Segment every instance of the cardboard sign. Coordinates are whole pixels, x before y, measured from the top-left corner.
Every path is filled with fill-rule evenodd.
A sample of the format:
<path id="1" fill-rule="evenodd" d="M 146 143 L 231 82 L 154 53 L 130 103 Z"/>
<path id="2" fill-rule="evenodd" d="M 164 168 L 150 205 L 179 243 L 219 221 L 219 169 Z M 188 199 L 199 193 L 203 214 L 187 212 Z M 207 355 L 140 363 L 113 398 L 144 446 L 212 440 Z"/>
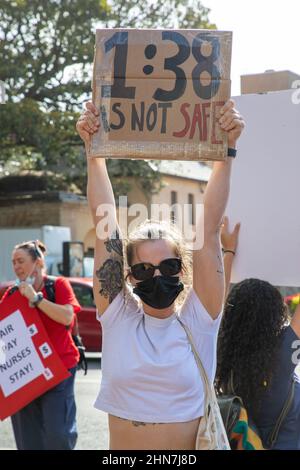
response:
<path id="1" fill-rule="evenodd" d="M 96 42 L 93 77 L 93 101 L 99 111 L 100 129 L 93 137 L 89 151 L 90 156 L 125 158 L 197 160 L 223 160 L 227 154 L 227 146 L 226 133 L 221 130 L 218 122 L 220 109 L 230 96 L 230 76 L 232 33 L 210 30 L 145 30 L 123 29 L 102 29 L 96 31 Z"/>
<path id="2" fill-rule="evenodd" d="M 1 421 L 15 413 L 35 399 L 71 375 L 68 371 L 55 351 L 49 339 L 42 322 L 39 317 L 40 313 L 36 309 L 28 307 L 28 300 L 22 296 L 18 291 L 4 300 L 0 305 L 0 417 Z"/>

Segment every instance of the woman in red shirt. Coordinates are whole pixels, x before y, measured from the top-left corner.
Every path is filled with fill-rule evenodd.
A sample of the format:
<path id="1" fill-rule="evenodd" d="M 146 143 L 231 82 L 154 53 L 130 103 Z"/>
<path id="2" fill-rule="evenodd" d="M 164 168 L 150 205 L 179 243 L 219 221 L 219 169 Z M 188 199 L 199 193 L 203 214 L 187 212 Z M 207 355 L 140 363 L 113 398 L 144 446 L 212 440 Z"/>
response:
<path id="1" fill-rule="evenodd" d="M 11 417 L 17 448 L 23 450 L 44 450 L 48 449 L 57 450 L 70 450 L 74 448 L 77 440 L 76 415 L 76 408 L 74 396 L 74 381 L 79 355 L 78 350 L 73 341 L 71 333 L 75 314 L 79 312 L 81 308 L 76 298 L 72 288 L 68 280 L 62 277 L 55 278 L 55 303 L 47 300 L 47 293 L 45 288 L 46 274 L 44 254 L 47 248 L 39 241 L 29 241 L 15 246 L 12 255 L 13 268 L 18 279 L 15 286 L 7 290 L 3 296 L 2 301 L 17 288 L 29 301 L 34 306 L 40 311 L 40 318 L 56 351 L 64 364 L 71 374 L 71 376 L 32 402 L 24 408 Z"/>

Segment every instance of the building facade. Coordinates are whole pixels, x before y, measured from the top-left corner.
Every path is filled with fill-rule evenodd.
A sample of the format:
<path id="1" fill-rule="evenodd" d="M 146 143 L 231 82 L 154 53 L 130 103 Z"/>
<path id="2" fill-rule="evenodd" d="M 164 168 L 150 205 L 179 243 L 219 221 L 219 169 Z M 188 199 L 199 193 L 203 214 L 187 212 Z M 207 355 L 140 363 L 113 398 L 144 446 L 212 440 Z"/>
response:
<path id="1" fill-rule="evenodd" d="M 44 225 L 65 226 L 70 227 L 73 241 L 83 241 L 86 252 L 92 253 L 94 248 L 96 235 L 86 197 L 62 191 L 35 191 L 30 193 L 12 193 L 0 195 L 0 228 L 12 228 L 39 227 Z M 205 164 L 201 162 L 194 162 L 162 161 L 159 170 L 162 177 L 162 188 L 158 194 L 147 196 L 143 190 L 137 178 L 128 178 L 132 188 L 126 196 L 128 213 L 127 228 L 133 228 L 143 218 L 156 218 L 158 205 L 169 209 L 169 213 L 175 220 L 180 206 L 189 204 L 190 208 L 188 215 L 190 224 L 194 225 L 197 205 L 202 203 L 204 190 L 210 175 L 211 169 Z M 164 219 L 166 212 L 162 211 L 160 219 Z"/>

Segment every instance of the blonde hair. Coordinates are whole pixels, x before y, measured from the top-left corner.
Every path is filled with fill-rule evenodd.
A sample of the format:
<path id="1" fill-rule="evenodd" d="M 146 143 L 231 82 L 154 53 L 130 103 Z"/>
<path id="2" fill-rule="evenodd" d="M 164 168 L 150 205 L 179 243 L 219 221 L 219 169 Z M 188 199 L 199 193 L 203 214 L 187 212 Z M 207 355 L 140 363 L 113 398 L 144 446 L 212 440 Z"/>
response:
<path id="1" fill-rule="evenodd" d="M 185 288 L 179 296 L 176 301 L 179 305 L 183 302 L 187 293 L 187 287 L 191 287 L 192 281 L 192 263 L 191 250 L 188 249 L 181 233 L 175 225 L 170 223 L 152 220 L 148 219 L 139 225 L 129 234 L 127 239 L 125 242 L 125 260 L 127 269 L 129 269 L 133 262 L 135 251 L 138 245 L 146 241 L 166 240 L 173 247 L 175 256 L 181 259 L 183 275 L 182 280 L 184 284 Z M 125 279 L 127 281 L 128 274 Z"/>

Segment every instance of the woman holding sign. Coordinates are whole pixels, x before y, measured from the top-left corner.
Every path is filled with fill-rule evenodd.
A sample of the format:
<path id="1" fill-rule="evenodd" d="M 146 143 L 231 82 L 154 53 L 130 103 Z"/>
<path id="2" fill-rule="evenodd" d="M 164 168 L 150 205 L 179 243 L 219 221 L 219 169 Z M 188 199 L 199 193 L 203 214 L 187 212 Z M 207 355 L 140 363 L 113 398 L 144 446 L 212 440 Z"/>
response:
<path id="1" fill-rule="evenodd" d="M 192 281 L 183 282 L 189 278 L 191 263 L 183 240 L 176 230 L 159 223 L 146 222 L 130 235 L 125 248 L 128 269 L 125 276 L 122 237 L 117 222 L 115 202 L 104 158 L 88 158 L 88 176 L 87 195 L 95 226 L 99 229 L 101 221 L 101 207 L 110 208 L 111 226 L 110 235 L 105 238 L 98 229 L 95 251 L 94 294 L 103 333 L 102 369 L 103 373 L 101 388 L 95 407 L 109 413 L 110 449 L 194 449 L 197 431 L 204 409 L 204 389 L 190 345 L 185 332 L 176 317 L 176 300 L 181 292 L 186 293 L 184 302 L 180 309 L 180 318 L 191 330 L 209 379 L 213 382 L 216 365 L 216 344 L 224 298 L 224 279 L 219 230 L 228 198 L 232 158 L 216 163 L 205 193 L 205 208 L 204 247 L 193 251 Z M 221 112 L 220 125 L 228 134 L 228 142 L 232 155 L 244 126 L 244 122 L 231 100 L 226 103 Z M 98 111 L 90 101 L 77 124 L 77 129 L 88 150 L 91 136 L 99 127 Z"/>
<path id="2" fill-rule="evenodd" d="M 2 302 L 16 290 L 18 289 L 23 296 L 28 299 L 30 306 L 38 308 L 40 314 L 40 318 L 44 325 L 52 344 L 64 365 L 72 375 L 36 399 L 11 417 L 17 448 L 21 450 L 70 450 L 74 448 L 77 440 L 76 417 L 76 408 L 74 396 L 74 382 L 77 365 L 79 358 L 79 353 L 72 339 L 71 333 L 74 320 L 74 314 L 79 312 L 81 308 L 68 280 L 62 277 L 55 278 L 54 291 L 55 302 L 48 300 L 47 276 L 45 272 L 45 263 L 44 254 L 46 250 L 45 246 L 40 241 L 28 241 L 20 244 L 15 247 L 12 254 L 13 267 L 17 278 L 16 284 L 5 292 Z"/>

